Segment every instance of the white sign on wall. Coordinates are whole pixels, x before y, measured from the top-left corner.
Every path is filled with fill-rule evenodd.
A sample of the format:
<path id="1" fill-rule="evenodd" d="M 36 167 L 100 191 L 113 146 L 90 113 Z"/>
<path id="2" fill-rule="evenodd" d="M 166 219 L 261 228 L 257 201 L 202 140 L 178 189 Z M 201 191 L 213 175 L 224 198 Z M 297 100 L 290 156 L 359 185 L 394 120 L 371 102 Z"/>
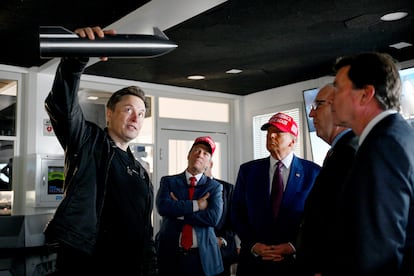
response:
<path id="1" fill-rule="evenodd" d="M 44 119 L 43 122 L 43 135 L 46 136 L 55 136 L 55 134 L 52 126 L 51 123 L 50 119 Z"/>

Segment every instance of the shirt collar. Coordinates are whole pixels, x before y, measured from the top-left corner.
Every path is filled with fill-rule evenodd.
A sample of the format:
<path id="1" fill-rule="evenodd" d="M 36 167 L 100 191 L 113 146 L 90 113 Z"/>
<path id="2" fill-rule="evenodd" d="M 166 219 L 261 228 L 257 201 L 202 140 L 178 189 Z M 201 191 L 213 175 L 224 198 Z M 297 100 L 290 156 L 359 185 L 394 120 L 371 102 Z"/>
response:
<path id="1" fill-rule="evenodd" d="M 292 152 L 288 154 L 284 159 L 280 160 L 286 168 L 289 168 L 292 162 L 294 154 Z M 270 166 L 273 167 L 274 167 L 279 160 L 275 159 L 271 156 L 270 157 Z"/>
<path id="2" fill-rule="evenodd" d="M 189 183 L 189 178 L 193 176 L 193 175 L 186 170 L 185 173 L 187 182 Z M 195 175 L 196 179 L 197 184 L 198 182 L 201 178 L 203 174 L 204 173 L 200 173 L 200 174 Z"/>
<path id="3" fill-rule="evenodd" d="M 394 110 L 387 110 L 382 112 L 373 118 L 367 125 L 364 129 L 360 136 L 359 141 L 359 146 L 361 145 L 366 137 L 375 125 L 379 123 L 382 119 L 392 114 L 394 114 L 398 112 Z"/>

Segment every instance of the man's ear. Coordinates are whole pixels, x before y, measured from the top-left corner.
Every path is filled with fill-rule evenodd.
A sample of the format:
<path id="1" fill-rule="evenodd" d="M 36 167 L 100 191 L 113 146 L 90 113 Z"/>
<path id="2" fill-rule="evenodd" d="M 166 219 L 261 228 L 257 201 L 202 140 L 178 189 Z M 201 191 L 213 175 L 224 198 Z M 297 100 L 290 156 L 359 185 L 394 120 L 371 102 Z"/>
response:
<path id="1" fill-rule="evenodd" d="M 112 114 L 112 110 L 111 110 L 107 108 L 106 113 L 106 123 L 107 127 L 108 125 L 111 120 Z"/>
<path id="2" fill-rule="evenodd" d="M 362 93 L 361 102 L 362 104 L 366 104 L 371 101 L 371 100 L 375 98 L 375 87 L 372 85 L 365 85 L 363 89 L 362 88 Z"/>
<path id="3" fill-rule="evenodd" d="M 289 146 L 294 147 L 295 143 L 296 145 L 297 138 L 291 134 L 291 136 L 292 138 L 290 143 Z"/>

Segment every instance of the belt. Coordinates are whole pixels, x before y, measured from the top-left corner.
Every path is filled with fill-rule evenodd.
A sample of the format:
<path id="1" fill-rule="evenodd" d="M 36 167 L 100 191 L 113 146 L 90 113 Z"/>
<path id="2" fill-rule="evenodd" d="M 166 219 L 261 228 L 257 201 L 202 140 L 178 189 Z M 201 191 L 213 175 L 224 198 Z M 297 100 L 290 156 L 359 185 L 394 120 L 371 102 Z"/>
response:
<path id="1" fill-rule="evenodd" d="M 197 248 L 191 248 L 187 250 L 183 248 L 180 248 L 179 253 L 180 251 L 180 254 L 185 256 L 188 255 L 192 255 L 199 254 L 199 249 Z"/>

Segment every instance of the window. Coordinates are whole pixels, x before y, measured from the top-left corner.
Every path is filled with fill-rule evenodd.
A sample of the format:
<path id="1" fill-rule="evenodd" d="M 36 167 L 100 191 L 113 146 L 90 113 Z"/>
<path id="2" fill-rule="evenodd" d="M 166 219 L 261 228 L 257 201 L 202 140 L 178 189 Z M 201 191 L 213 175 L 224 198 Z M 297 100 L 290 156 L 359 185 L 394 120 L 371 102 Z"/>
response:
<path id="1" fill-rule="evenodd" d="M 229 123 L 229 104 L 223 103 L 219 103 L 204 101 L 200 101 L 179 99 L 160 97 L 159 100 L 159 117 L 163 118 L 182 119 L 200 120 L 205 121 L 220 122 Z"/>
<path id="2" fill-rule="evenodd" d="M 405 118 L 409 121 L 412 126 L 414 126 L 414 67 L 412 68 L 408 68 L 400 70 L 400 74 L 402 82 L 401 106 L 401 112 L 404 117 Z"/>
<path id="3" fill-rule="evenodd" d="M 16 136 L 16 114 L 17 92 L 17 80 L 0 79 L 0 166 L 1 170 L 0 175 L 0 191 L 11 191 L 12 187 L 12 162 L 14 155 L 14 147 Z"/>
<path id="4" fill-rule="evenodd" d="M 261 126 L 269 121 L 269 120 L 276 112 L 274 113 L 259 115 L 253 117 L 253 137 L 254 155 L 254 159 L 263 158 L 269 156 L 269 152 L 267 151 L 266 144 L 266 138 L 267 132 L 261 130 Z M 298 125 L 299 133 L 297 142 L 294 151 L 295 154 L 300 157 L 303 157 L 303 149 L 301 139 L 301 129 L 300 112 L 299 108 L 292 108 L 294 109 L 282 110 L 279 111 L 287 114 L 293 118 Z"/>

